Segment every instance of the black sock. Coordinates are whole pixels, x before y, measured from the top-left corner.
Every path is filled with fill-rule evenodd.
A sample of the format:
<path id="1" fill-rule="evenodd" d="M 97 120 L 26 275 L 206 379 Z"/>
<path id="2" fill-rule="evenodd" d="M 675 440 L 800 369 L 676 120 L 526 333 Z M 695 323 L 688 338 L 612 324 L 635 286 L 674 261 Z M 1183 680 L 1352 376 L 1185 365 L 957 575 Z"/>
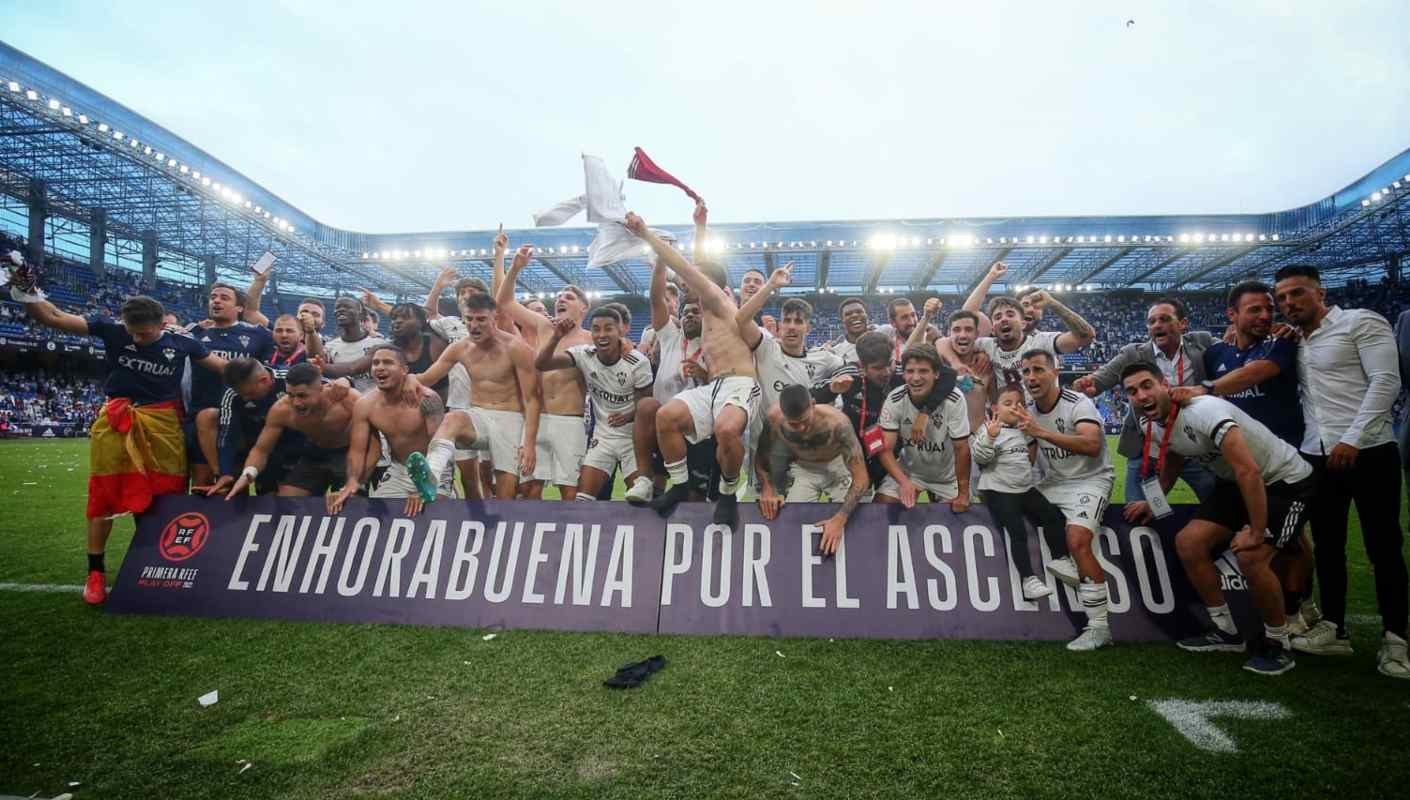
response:
<path id="1" fill-rule="evenodd" d="M 88 567 L 89 571 L 95 571 L 106 573 L 105 562 L 105 555 L 101 553 L 96 554 L 88 553 Z"/>

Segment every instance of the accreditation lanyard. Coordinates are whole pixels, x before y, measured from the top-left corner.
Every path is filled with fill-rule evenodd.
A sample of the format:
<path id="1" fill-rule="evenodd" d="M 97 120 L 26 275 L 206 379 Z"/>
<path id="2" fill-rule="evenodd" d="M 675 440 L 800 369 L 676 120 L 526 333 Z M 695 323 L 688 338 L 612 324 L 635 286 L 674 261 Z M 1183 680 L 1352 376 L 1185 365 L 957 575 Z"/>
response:
<path id="1" fill-rule="evenodd" d="M 1160 476 L 1164 471 L 1168 450 L 1179 407 L 1173 404 L 1169 416 L 1165 423 L 1158 454 L 1155 474 L 1150 474 L 1150 450 L 1153 438 L 1153 420 L 1147 422 L 1143 451 L 1141 474 L 1143 478 L 1141 485 L 1147 503 L 1156 518 L 1163 518 L 1170 515 L 1173 511 L 1161 485 Z"/>
<path id="2" fill-rule="evenodd" d="M 885 447 L 884 433 L 878 424 L 867 426 L 868 401 L 869 389 L 865 372 L 860 362 L 858 365 L 861 396 L 861 412 L 858 429 L 858 434 L 864 449 L 868 457 L 878 455 Z"/>

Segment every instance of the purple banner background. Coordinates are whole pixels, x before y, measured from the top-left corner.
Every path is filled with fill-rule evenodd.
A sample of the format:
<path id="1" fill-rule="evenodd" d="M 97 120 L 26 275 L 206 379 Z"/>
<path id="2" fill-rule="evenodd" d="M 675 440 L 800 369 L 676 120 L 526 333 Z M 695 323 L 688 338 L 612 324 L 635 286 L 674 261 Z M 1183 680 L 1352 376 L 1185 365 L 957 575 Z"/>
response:
<path id="1" fill-rule="evenodd" d="M 325 516 L 322 498 L 250 498 L 228 503 L 202 497 L 162 497 L 140 521 L 107 607 L 113 612 L 332 621 L 674 633 L 877 638 L 1068 639 L 1085 624 L 1073 591 L 1049 579 L 1057 594 L 1034 603 L 1022 600 L 1005 541 L 982 509 L 955 516 L 945 505 L 863 505 L 850 520 L 839 556 L 818 558 L 816 525 L 836 508 L 826 504 L 792 504 L 767 523 L 753 505 L 741 506 L 741 522 L 734 534 L 709 523 L 712 506 L 684 503 L 668 521 L 623 503 L 437 502 L 414 520 L 399 517 L 403 501 L 352 500 L 340 517 Z M 1097 549 L 1107 571 L 1113 633 L 1118 640 L 1167 640 L 1199 630 L 1198 603 L 1175 554 L 1172 539 L 1193 508 L 1177 506 L 1175 515 L 1150 527 L 1132 527 L 1109 509 Z M 1237 572 L 1221 564 L 1228 598 L 1244 631 L 1258 629 Z M 184 558 L 192 526 L 175 523 L 201 513 L 209 522 L 207 538 L 197 552 Z M 1037 534 L 1027 541 L 1034 565 L 1047 561 Z"/>

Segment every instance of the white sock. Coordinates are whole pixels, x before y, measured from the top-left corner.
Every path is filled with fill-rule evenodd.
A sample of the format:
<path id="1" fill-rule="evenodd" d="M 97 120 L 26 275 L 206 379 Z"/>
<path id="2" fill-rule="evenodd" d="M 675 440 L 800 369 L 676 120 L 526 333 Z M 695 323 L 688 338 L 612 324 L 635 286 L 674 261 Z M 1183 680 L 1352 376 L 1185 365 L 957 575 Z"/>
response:
<path id="1" fill-rule="evenodd" d="M 686 460 L 682 459 L 678 461 L 665 463 L 665 465 L 669 478 L 674 484 L 681 485 L 686 484 L 689 480 L 689 473 Z"/>
<path id="2" fill-rule="evenodd" d="M 435 438 L 430 441 L 427 450 L 427 461 L 434 480 L 439 483 L 443 480 L 445 472 L 454 459 L 455 451 L 455 445 L 453 441 L 447 439 Z"/>
<path id="3" fill-rule="evenodd" d="M 1103 628 L 1108 627 L 1108 591 L 1105 582 L 1097 583 L 1088 578 L 1083 578 L 1083 582 L 1078 588 L 1077 593 L 1090 626 Z"/>
<path id="4" fill-rule="evenodd" d="M 719 490 L 721 495 L 732 494 L 736 492 L 739 482 L 739 474 L 731 478 L 721 474 L 719 485 Z"/>
<path id="5" fill-rule="evenodd" d="M 1231 612 L 1227 604 L 1213 607 L 1206 607 L 1212 622 L 1222 632 L 1229 635 L 1237 635 L 1237 629 Z"/>
<path id="6" fill-rule="evenodd" d="M 596 502 L 597 498 L 596 497 L 584 492 L 580 492 L 575 495 L 575 500 L 581 502 Z"/>
<path id="7" fill-rule="evenodd" d="M 1289 634 L 1286 624 L 1278 626 L 1270 626 L 1265 624 L 1265 636 L 1269 639 L 1278 642 L 1285 651 L 1291 649 Z"/>

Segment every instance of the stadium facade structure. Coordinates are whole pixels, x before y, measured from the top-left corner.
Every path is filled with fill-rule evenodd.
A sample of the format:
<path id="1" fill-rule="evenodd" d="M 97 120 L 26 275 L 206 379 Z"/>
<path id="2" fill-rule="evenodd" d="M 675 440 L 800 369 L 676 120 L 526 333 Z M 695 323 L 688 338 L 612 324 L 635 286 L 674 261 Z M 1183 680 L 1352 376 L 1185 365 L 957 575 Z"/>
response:
<path id="1" fill-rule="evenodd" d="M 389 296 L 421 295 L 444 265 L 488 278 L 492 231 L 371 234 L 339 229 L 314 219 L 204 151 L 135 112 L 4 43 L 0 43 L 0 224 L 66 257 L 102 268 L 142 269 L 149 275 L 193 284 L 230 276 L 244 282 L 248 266 L 267 249 L 279 256 L 278 291 L 326 293 L 364 284 Z M 997 258 L 1009 263 L 1013 279 L 1009 287 L 1193 289 L 1222 286 L 1247 276 L 1267 276 L 1286 263 L 1311 263 L 1337 281 L 1386 274 L 1398 282 L 1410 243 L 1410 154 L 1408 149 L 1345 188 L 1308 206 L 1266 214 L 921 219 L 727 224 L 712 226 L 706 249 L 728 265 L 733 275 L 795 261 L 794 292 L 968 292 Z M 515 241 L 530 239 L 544 248 L 518 287 L 525 292 L 544 292 L 570 282 L 601 294 L 644 293 L 650 276 L 645 260 L 629 260 L 601 270 L 585 268 L 592 228 L 544 228 L 509 232 Z M 686 245 L 694 234 L 687 226 L 668 227 Z"/>

